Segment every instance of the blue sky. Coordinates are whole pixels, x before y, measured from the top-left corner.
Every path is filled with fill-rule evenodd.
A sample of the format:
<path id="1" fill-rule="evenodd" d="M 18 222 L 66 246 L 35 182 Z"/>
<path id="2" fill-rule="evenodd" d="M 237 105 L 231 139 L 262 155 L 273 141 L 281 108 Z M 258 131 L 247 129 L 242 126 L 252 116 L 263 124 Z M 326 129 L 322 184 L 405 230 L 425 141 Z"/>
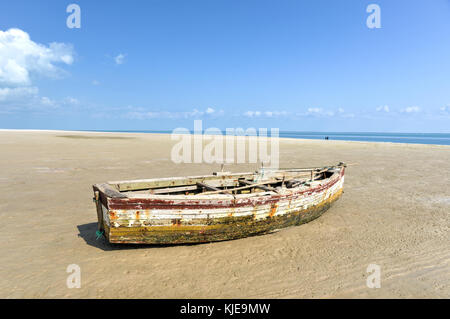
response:
<path id="1" fill-rule="evenodd" d="M 41 0 L 37 1 L 5 0 L 0 3 L 0 128 L 130 130 L 171 130 L 177 127 L 193 128 L 193 119 L 202 119 L 204 128 L 209 127 L 262 127 L 301 131 L 450 132 L 450 0 L 422 1 L 312 1 L 215 0 L 85 1 Z M 381 29 L 368 29 L 366 7 L 373 2 L 381 7 Z M 68 29 L 66 8 L 72 2 L 81 7 L 81 29 Z"/>

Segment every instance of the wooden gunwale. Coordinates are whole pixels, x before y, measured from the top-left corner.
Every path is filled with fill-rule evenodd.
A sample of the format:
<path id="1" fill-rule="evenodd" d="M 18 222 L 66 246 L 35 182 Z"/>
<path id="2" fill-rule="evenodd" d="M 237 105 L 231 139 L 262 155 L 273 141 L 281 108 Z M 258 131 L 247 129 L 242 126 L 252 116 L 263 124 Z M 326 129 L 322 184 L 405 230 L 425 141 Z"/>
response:
<path id="1" fill-rule="evenodd" d="M 205 183 L 211 180 L 221 180 L 226 181 L 239 179 L 254 175 L 259 172 L 246 172 L 244 173 L 233 173 L 217 175 L 213 174 L 209 175 L 205 175 L 181 177 L 160 178 L 136 180 L 112 181 L 101 185 L 110 191 L 122 192 L 127 191 L 143 190 L 157 188 L 181 186 L 186 186 L 195 185 L 198 183 Z M 331 167 L 321 168 L 294 169 L 284 170 L 276 170 L 266 169 L 267 172 L 276 171 L 280 173 L 307 172 L 313 171 L 317 174 L 320 170 L 325 171 Z"/>
<path id="2" fill-rule="evenodd" d="M 195 185 L 199 182 L 204 183 L 210 180 L 230 180 L 234 179 L 243 178 L 247 176 L 254 175 L 254 172 L 249 172 L 245 173 L 233 173 L 225 175 L 201 175 L 197 176 L 177 177 L 162 178 L 148 179 L 139 180 L 117 181 L 107 183 L 112 189 L 111 185 L 115 185 L 116 191 L 129 191 L 145 189 L 158 188 L 165 187 L 184 186 Z"/>
<path id="3" fill-rule="evenodd" d="M 336 172 L 328 178 L 327 183 L 322 183 L 316 186 L 303 189 L 299 188 L 295 189 L 289 189 L 290 193 L 276 194 L 269 192 L 265 192 L 250 194 L 238 194 L 235 199 L 230 195 L 205 195 L 205 197 L 180 195 L 171 195 L 169 199 L 167 195 L 159 195 L 143 194 L 135 198 L 126 197 L 116 198 L 108 198 L 107 205 L 107 209 L 177 209 L 181 210 L 186 209 L 207 209 L 231 207 L 258 206 L 277 202 L 283 200 L 289 200 L 302 195 L 309 195 L 316 193 L 333 186 L 344 174 L 345 169 L 343 166 L 340 172 Z"/>

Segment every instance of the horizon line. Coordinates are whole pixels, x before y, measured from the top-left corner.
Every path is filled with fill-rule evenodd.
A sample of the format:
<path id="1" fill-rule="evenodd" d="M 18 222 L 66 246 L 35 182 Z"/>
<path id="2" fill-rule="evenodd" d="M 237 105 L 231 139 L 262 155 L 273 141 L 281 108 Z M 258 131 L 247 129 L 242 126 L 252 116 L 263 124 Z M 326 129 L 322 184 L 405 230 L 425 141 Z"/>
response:
<path id="1" fill-rule="evenodd" d="M 50 132 L 54 131 L 71 132 L 93 132 L 97 133 L 101 132 L 106 133 L 110 132 L 111 133 L 171 133 L 176 129 L 168 130 L 170 129 L 152 130 L 145 130 L 109 129 L 48 129 L 20 128 L 16 129 L 6 128 L 0 128 L 0 131 L 46 131 Z M 283 130 L 279 130 L 280 133 L 324 133 L 328 134 L 337 133 L 341 134 L 346 133 L 356 133 L 379 134 L 450 134 L 450 131 L 446 132 L 411 132 L 389 131 L 305 131 Z M 227 130 L 218 128 L 220 131 L 224 132 Z M 190 133 L 195 131 L 190 129 Z M 273 128 L 265 128 L 268 129 L 275 129 Z M 259 127 L 254 129 L 260 129 Z M 203 133 L 206 130 L 202 130 Z"/>

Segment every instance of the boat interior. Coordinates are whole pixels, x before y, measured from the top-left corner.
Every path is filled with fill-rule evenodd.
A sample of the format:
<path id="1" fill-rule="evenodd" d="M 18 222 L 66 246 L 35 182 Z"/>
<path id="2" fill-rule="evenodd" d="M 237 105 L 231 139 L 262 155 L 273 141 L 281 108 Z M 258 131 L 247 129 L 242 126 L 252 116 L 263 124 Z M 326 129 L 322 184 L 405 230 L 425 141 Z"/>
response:
<path id="1" fill-rule="evenodd" d="M 328 167 L 316 168 L 286 169 L 279 169 L 275 170 L 265 169 L 261 169 L 255 172 L 244 173 L 216 172 L 211 175 L 152 179 L 114 182 L 110 182 L 106 184 L 111 191 L 122 196 L 147 194 L 158 195 L 202 195 L 225 194 L 231 195 L 260 193 L 264 192 L 269 193 L 278 193 L 284 189 L 291 189 L 301 187 L 310 187 L 312 183 L 317 184 L 324 181 L 340 171 L 340 165 Z"/>

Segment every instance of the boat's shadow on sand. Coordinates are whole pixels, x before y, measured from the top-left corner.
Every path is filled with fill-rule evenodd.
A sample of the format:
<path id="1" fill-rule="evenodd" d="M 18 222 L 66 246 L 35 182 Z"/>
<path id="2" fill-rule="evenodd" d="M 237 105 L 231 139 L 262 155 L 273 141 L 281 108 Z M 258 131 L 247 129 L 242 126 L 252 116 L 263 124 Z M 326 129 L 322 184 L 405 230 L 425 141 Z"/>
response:
<path id="1" fill-rule="evenodd" d="M 79 232 L 78 237 L 80 237 L 89 245 L 100 249 L 106 251 L 122 250 L 152 248 L 152 249 L 169 247 L 180 246 L 190 246 L 206 244 L 208 243 L 176 244 L 165 245 L 163 244 L 114 244 L 108 243 L 106 239 L 103 237 L 97 239 L 96 230 L 97 232 L 97 222 L 85 224 L 77 225 L 77 227 Z"/>

